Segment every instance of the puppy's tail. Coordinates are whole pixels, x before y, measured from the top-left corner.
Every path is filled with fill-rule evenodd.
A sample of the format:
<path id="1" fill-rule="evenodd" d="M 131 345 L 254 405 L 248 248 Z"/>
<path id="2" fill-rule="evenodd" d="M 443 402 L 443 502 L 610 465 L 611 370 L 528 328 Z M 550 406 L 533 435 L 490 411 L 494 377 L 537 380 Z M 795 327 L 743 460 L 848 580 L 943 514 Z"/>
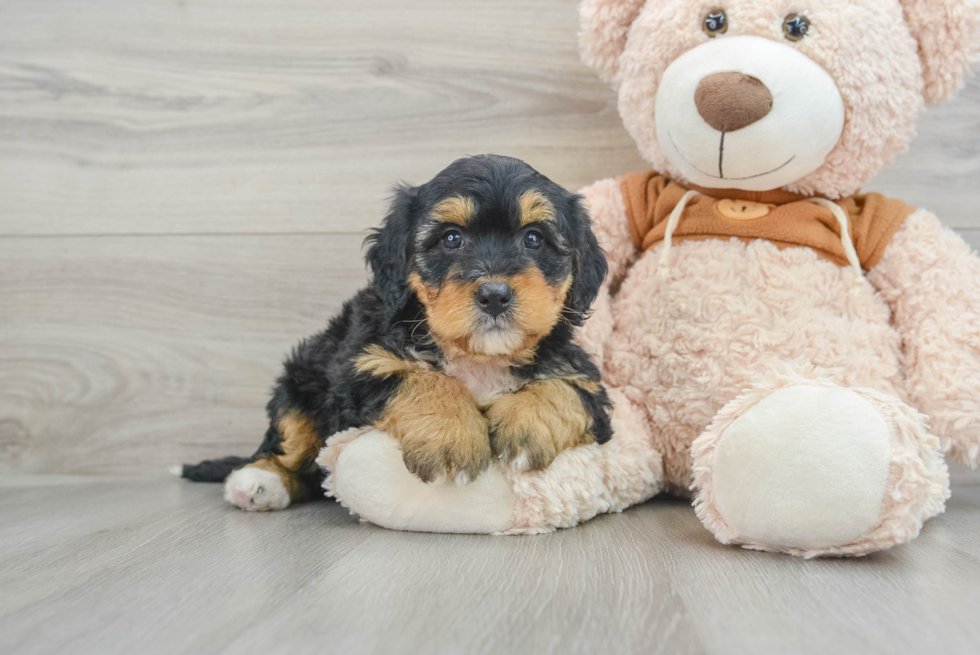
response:
<path id="1" fill-rule="evenodd" d="M 215 460 L 206 460 L 194 465 L 188 464 L 174 466 L 170 468 L 170 472 L 175 475 L 196 482 L 223 482 L 231 472 L 252 461 L 252 458 L 245 458 L 233 456 Z"/>

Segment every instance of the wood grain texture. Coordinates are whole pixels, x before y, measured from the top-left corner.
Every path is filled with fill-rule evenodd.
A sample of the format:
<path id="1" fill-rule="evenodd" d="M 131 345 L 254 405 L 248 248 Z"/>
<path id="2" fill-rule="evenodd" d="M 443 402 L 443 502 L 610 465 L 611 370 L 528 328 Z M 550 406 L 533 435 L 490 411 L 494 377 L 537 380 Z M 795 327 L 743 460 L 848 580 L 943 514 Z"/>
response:
<path id="1" fill-rule="evenodd" d="M 980 229 L 966 230 L 961 229 L 959 232 L 970 246 L 976 251 L 980 251 Z"/>
<path id="2" fill-rule="evenodd" d="M 935 212 L 946 225 L 960 229 L 980 229 L 980 206 L 976 181 L 980 178 L 980 78 L 974 77 L 958 98 L 940 108 L 930 108 L 918 127 L 918 135 L 912 143 L 908 152 L 902 155 L 867 186 L 868 190 L 877 191 Z"/>
<path id="3" fill-rule="evenodd" d="M 160 471 L 165 462 L 177 463 L 222 452 L 248 454 L 256 448 L 267 425 L 263 409 L 285 353 L 301 338 L 323 328 L 345 298 L 365 282 L 366 274 L 360 254 L 360 237 L 339 235 L 241 235 L 231 236 L 42 238 L 0 239 L 0 308 L 0 470 L 87 473 Z"/>
<path id="4" fill-rule="evenodd" d="M 614 93 L 579 62 L 576 47 L 577 12 L 572 0 L 358 0 L 88 0 L 2 0 L 0 23 L 0 471 L 127 473 L 155 471 L 176 461 L 250 451 L 265 428 L 262 408 L 282 357 L 292 344 L 320 327 L 365 278 L 359 243 L 365 228 L 379 223 L 392 182 L 425 180 L 456 157 L 488 150 L 522 157 L 570 189 L 645 166 L 617 117 Z M 869 186 L 933 209 L 980 247 L 980 225 L 974 187 L 980 167 L 980 82 L 974 81 L 957 101 L 927 114 L 912 150 Z"/>
<path id="5" fill-rule="evenodd" d="M 604 175 L 643 167 L 612 106 L 612 93 L 577 60 L 575 33 L 578 14 L 568 1 L 360 0 L 356 3 L 331 0 L 244 0 L 45 2 L 6 0 L 0 36 L 0 234 L 358 231 L 377 222 L 391 184 L 400 180 L 423 182 L 458 156 L 490 151 L 524 158 L 560 182 L 576 188 Z"/>
<path id="6" fill-rule="evenodd" d="M 219 487 L 168 480 L 35 479 L 11 479 L 0 486 L 0 651 L 8 655 L 78 653 L 312 654 L 327 653 L 541 654 L 592 653 L 740 654 L 913 653 L 975 654 L 980 632 L 975 612 L 980 603 L 980 485 L 960 482 L 945 515 L 931 521 L 916 542 L 860 560 L 804 560 L 722 546 L 700 525 L 688 503 L 662 499 L 549 536 L 510 537 L 397 533 L 360 523 L 337 504 L 322 501 L 267 515 L 246 514 L 221 501 Z"/>
<path id="7" fill-rule="evenodd" d="M 645 166 L 617 118 L 614 93 L 581 64 L 576 53 L 576 4 L 567 0 L 479 2 L 475 0 L 292 0 L 285 4 L 276 0 L 94 0 L 5 0 L 0 53 L 0 234 L 51 234 L 357 231 L 378 221 L 389 186 L 398 180 L 423 181 L 456 157 L 487 151 L 522 157 L 569 188 Z M 980 227 L 970 182 L 980 173 L 980 84 L 974 82 L 956 102 L 927 114 L 912 150 L 870 186 L 935 209 L 953 227 Z"/>

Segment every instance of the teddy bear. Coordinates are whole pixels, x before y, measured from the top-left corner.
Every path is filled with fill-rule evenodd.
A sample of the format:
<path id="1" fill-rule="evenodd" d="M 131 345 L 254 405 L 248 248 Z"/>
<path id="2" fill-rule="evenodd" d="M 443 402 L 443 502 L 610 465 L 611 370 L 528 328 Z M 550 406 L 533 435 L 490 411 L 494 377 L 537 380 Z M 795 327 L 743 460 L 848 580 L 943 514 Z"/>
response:
<path id="1" fill-rule="evenodd" d="M 609 275 L 578 341 L 597 359 L 613 404 L 613 440 L 565 451 L 543 472 L 527 472 L 499 463 L 468 485 L 423 484 L 406 471 L 394 440 L 379 431 L 356 430 L 331 437 L 321 455 L 327 491 L 364 519 L 396 529 L 485 533 L 538 533 L 575 525 L 600 513 L 620 511 L 662 492 L 692 498 L 698 519 L 723 544 L 801 556 L 859 556 L 907 542 L 918 534 L 926 520 L 942 512 L 950 492 L 945 453 L 976 468 L 980 462 L 980 259 L 929 211 L 859 189 L 908 146 L 923 108 L 949 100 L 961 87 L 980 46 L 980 6 L 969 0 L 586 0 L 580 4 L 582 57 L 616 91 L 620 116 L 652 170 L 602 180 L 581 191 L 609 263 Z"/>

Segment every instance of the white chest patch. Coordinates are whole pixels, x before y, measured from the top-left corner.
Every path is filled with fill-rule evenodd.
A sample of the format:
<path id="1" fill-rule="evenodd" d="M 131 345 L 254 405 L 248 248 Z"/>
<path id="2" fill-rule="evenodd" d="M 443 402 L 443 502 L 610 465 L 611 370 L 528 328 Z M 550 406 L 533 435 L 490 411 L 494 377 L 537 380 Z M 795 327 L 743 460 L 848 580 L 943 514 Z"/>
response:
<path id="1" fill-rule="evenodd" d="M 520 383 L 512 374 L 507 363 L 466 361 L 449 362 L 445 367 L 445 373 L 462 381 L 474 396 L 478 405 L 485 408 L 497 397 L 516 392 L 520 387 Z"/>

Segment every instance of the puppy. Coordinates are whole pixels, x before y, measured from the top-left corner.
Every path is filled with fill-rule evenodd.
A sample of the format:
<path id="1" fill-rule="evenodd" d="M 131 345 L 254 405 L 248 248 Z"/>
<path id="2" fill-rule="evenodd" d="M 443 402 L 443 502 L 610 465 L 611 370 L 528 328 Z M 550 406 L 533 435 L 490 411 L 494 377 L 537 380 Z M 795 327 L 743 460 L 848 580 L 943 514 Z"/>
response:
<path id="1" fill-rule="evenodd" d="M 314 460 L 327 437 L 351 427 L 374 426 L 399 440 L 407 469 L 426 482 L 448 479 L 462 485 L 476 478 L 497 457 L 525 471 L 545 469 L 564 448 L 610 440 L 609 400 L 599 381 L 599 370 L 572 340 L 574 327 L 583 322 L 606 274 L 606 262 L 580 200 L 517 159 L 489 155 L 458 160 L 423 186 L 398 188 L 383 226 L 368 237 L 372 282 L 345 305 L 326 330 L 300 343 L 287 360 L 267 409 L 271 424 L 259 449 L 251 458 L 227 458 L 182 467 L 181 476 L 195 481 L 226 481 L 226 500 L 251 511 L 280 509 L 318 493 L 323 477 Z"/>

